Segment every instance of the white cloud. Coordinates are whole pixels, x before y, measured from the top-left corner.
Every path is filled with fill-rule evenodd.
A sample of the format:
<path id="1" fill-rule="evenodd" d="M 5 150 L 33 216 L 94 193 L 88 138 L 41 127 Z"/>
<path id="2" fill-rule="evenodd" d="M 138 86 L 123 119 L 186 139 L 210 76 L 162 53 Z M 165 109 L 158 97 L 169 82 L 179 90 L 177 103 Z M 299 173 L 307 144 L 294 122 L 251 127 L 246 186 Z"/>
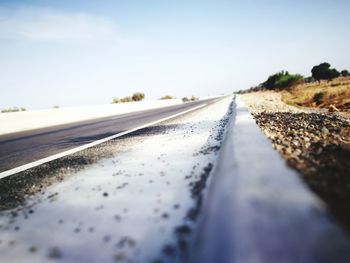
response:
<path id="1" fill-rule="evenodd" d="M 118 36 L 115 24 L 106 19 L 84 13 L 66 13 L 50 9 L 40 8 L 19 7 L 15 9 L 0 9 L 0 39 L 24 39 L 34 41 L 49 42 L 79 43 L 83 42 L 114 41 L 118 40 Z"/>

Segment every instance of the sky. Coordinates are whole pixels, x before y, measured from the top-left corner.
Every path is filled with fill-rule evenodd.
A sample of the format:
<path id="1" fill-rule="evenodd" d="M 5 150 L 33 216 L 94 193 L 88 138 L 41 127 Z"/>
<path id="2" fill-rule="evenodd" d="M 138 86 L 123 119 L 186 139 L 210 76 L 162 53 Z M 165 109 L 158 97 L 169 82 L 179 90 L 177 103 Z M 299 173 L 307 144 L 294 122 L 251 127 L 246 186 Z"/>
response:
<path id="1" fill-rule="evenodd" d="M 0 109 L 16 106 L 31 109 L 51 108 L 55 105 L 62 107 L 111 103 L 112 97 L 123 97 L 139 91 L 145 93 L 147 99 L 156 99 L 167 94 L 180 98 L 193 95 L 202 96 L 231 93 L 236 90 L 245 89 L 263 82 L 270 74 L 283 70 L 309 76 L 312 66 L 326 61 L 339 70 L 350 69 L 350 15 L 350 1 L 346 0 L 200 0 L 115 0 L 111 1 L 79 0 L 50 1 L 46 0 L 0 0 Z"/>

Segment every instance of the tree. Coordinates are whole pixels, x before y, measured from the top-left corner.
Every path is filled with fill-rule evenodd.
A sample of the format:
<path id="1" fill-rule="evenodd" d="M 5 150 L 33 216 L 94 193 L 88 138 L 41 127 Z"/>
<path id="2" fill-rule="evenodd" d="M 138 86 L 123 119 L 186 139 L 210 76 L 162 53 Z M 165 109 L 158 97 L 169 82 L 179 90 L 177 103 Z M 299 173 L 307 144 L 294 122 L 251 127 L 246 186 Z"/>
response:
<path id="1" fill-rule="evenodd" d="M 329 75 L 329 79 L 333 79 L 339 77 L 340 75 L 340 74 L 337 70 L 333 68 L 332 70 L 331 68 Z"/>
<path id="2" fill-rule="evenodd" d="M 340 76 L 340 73 L 334 68 L 330 68 L 331 66 L 329 63 L 325 62 L 323 63 L 322 63 L 313 67 L 311 71 L 312 75 L 312 77 L 318 81 L 319 82 L 322 80 L 330 80 L 336 78 Z"/>
<path id="3" fill-rule="evenodd" d="M 132 101 L 140 101 L 144 99 L 145 98 L 145 94 L 140 92 L 135 92 L 132 96 Z"/>
<path id="4" fill-rule="evenodd" d="M 342 70 L 340 74 L 341 74 L 341 76 L 345 77 L 349 76 L 349 71 L 347 70 Z"/>

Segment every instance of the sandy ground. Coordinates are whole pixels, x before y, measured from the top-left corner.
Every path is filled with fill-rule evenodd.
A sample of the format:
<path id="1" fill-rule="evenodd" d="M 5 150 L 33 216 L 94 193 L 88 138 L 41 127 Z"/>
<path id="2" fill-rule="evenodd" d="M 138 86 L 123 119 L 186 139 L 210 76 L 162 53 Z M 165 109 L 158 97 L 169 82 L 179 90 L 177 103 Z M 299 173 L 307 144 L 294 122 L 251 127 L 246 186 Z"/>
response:
<path id="1" fill-rule="evenodd" d="M 286 160 L 289 165 L 299 171 L 302 177 L 310 188 L 323 199 L 337 220 L 343 224 L 350 231 L 350 126 L 350 119 L 348 114 L 328 113 L 327 111 L 315 109 L 299 108 L 284 104 L 280 99 L 280 94 L 272 91 L 265 92 L 257 92 L 241 95 L 260 128 L 271 141 L 272 145 Z"/>
<path id="2" fill-rule="evenodd" d="M 281 95 L 279 92 L 271 91 L 261 91 L 259 92 L 249 93 L 242 95 L 240 95 L 243 100 L 251 113 L 272 112 L 281 112 L 285 111 L 294 113 L 303 112 L 313 112 L 318 111 L 312 109 L 297 107 L 285 104 L 281 99 Z"/>
<path id="3" fill-rule="evenodd" d="M 1 259 L 5 262 L 47 262 L 53 260 L 64 262 L 181 262 L 188 248 L 188 239 L 193 230 L 201 202 L 201 195 L 209 175 L 216 161 L 226 123 L 231 115 L 230 106 L 231 98 L 226 98 L 220 101 L 181 117 L 136 132 L 104 144 L 27 171 L 1 181 L 0 190 L 0 249 Z"/>

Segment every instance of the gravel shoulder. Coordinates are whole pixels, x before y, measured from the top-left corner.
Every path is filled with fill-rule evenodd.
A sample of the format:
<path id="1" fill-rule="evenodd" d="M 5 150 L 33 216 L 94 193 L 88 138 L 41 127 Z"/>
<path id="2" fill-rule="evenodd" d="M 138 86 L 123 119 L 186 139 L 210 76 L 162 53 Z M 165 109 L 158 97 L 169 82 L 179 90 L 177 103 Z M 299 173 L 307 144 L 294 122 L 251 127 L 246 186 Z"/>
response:
<path id="1" fill-rule="evenodd" d="M 254 117 L 257 123 L 266 136 L 271 140 L 272 145 L 286 160 L 289 165 L 298 171 L 308 186 L 325 202 L 335 218 L 339 222 L 350 232 L 350 121 L 350 117 L 348 114 L 330 113 L 324 110 L 294 107 L 286 104 L 281 101 L 279 93 L 271 91 L 262 91 L 240 95 L 243 100 Z"/>

